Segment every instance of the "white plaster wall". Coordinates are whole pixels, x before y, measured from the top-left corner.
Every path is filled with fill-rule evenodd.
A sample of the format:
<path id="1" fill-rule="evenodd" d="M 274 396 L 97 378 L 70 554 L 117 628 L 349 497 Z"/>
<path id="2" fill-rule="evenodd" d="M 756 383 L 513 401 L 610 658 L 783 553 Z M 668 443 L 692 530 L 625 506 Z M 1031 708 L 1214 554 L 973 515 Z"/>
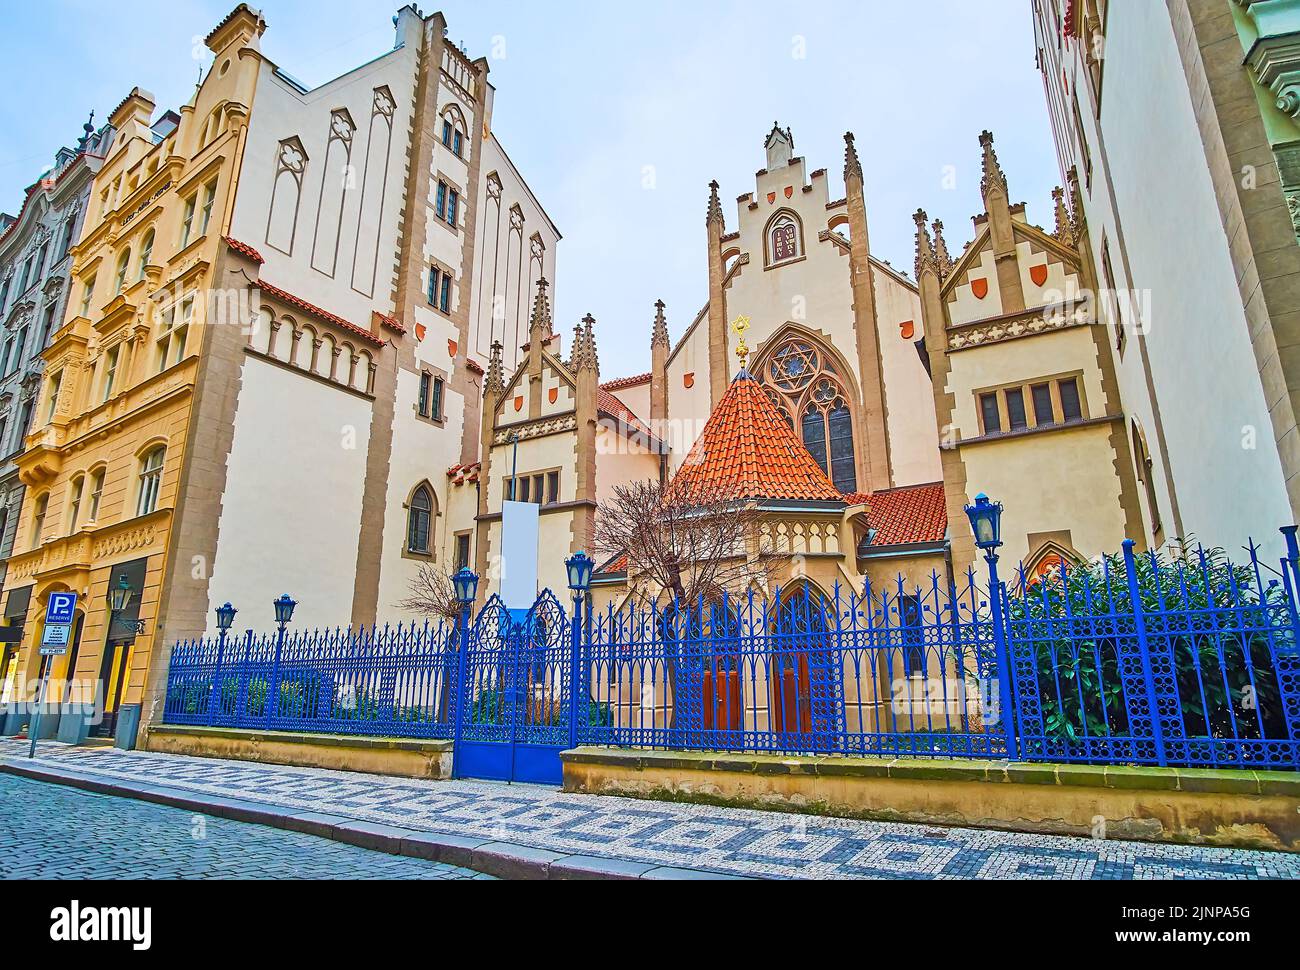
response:
<path id="1" fill-rule="evenodd" d="M 483 158 L 480 172 L 478 221 L 474 270 L 478 283 L 471 318 L 471 351 L 481 363 L 487 361 L 493 339 L 504 342 L 504 364 L 508 371 L 517 363 L 528 337 L 528 327 L 538 279 L 543 276 L 552 284 L 551 299 L 554 306 L 554 285 L 556 281 L 556 249 L 561 236 L 493 133 L 483 140 Z M 488 179 L 495 174 L 502 184 L 501 201 L 488 197 Z M 531 239 L 535 232 L 540 236 L 544 251 L 540 262 L 533 257 Z M 522 231 L 513 230 L 509 211 L 517 204 L 522 215 Z M 557 332 L 568 328 L 560 322 L 556 323 Z"/>
<path id="2" fill-rule="evenodd" d="M 301 603 L 294 622 L 304 627 L 347 626 L 351 613 L 363 486 L 371 423 L 371 406 L 365 399 L 253 357 L 245 357 L 242 388 L 219 523 L 218 545 L 209 588 L 209 621 L 216 606 L 229 601 L 239 609 L 238 629 L 269 627 L 272 618 L 271 599 L 286 591 Z M 356 447 L 344 447 L 350 434 Z"/>
<path id="3" fill-rule="evenodd" d="M 1133 280 L 1118 283 L 1150 291 L 1149 355 L 1184 526 L 1202 542 L 1239 550 L 1249 536 L 1280 549 L 1277 528 L 1291 522 L 1292 517 L 1229 251 L 1168 12 L 1158 3 L 1111 4 L 1105 84 L 1110 92 L 1141 91 L 1141 98 L 1109 97 L 1104 100 L 1101 126 L 1114 183 L 1114 206 L 1121 213 Z M 1125 403 L 1142 400 L 1137 347 L 1131 338 L 1120 372 Z M 1117 275 L 1123 271 L 1115 243 L 1110 244 Z M 1179 164 L 1154 163 L 1151 146 L 1159 146 L 1159 157 Z M 1153 423 L 1144 416 L 1148 439 L 1154 447 Z M 1242 447 L 1252 428 L 1258 447 Z"/>
<path id="4" fill-rule="evenodd" d="M 258 250 L 265 260 L 261 275 L 268 281 L 369 330 L 374 309 L 391 314 L 393 282 L 401 222 L 406 161 L 413 106 L 420 29 L 414 24 L 404 46 L 304 94 L 275 72 L 270 62 L 262 64 L 238 186 L 231 235 Z M 291 137 L 299 138 L 308 157 L 298 202 L 293 245 L 279 248 L 271 242 L 284 242 L 269 227 L 273 193 L 279 225 L 288 180 L 275 183 L 280 142 Z M 369 139 L 376 88 L 387 87 L 397 103 L 386 158 L 379 138 Z M 332 111 L 345 108 L 355 125 L 348 170 L 336 148 L 326 169 Z M 333 239 L 338 211 L 330 197 L 344 183 L 341 228 L 337 230 L 337 261 L 324 258 L 325 241 Z M 317 233 L 323 241 L 316 259 L 312 259 Z M 359 250 L 365 267 L 355 266 Z"/>

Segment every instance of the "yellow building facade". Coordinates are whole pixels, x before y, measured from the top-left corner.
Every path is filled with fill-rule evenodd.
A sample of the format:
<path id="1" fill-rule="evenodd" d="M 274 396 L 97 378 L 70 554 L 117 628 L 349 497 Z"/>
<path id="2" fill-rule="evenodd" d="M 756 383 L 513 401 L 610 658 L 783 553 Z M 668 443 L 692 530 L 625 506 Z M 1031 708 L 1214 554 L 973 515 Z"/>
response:
<path id="1" fill-rule="evenodd" d="M 66 317 L 45 353 L 46 370 L 35 419 L 18 466 L 29 491 L 5 586 L 31 590 L 17 670 L 30 701 L 43 674 L 50 684 L 38 734 L 76 742 L 91 734 L 124 736 L 132 744 L 158 645 L 165 641 L 165 616 L 159 613 L 179 487 L 191 451 L 192 413 L 200 358 L 220 292 L 212 274 L 228 225 L 257 77 L 257 42 L 265 25 L 258 14 L 241 5 L 205 38 L 215 61 L 189 105 L 155 118 L 152 96 L 136 88 L 109 118 L 119 135 L 95 181 L 81 238 L 73 250 L 72 293 Z M 47 658 L 40 656 L 46 603 L 57 590 L 78 593 L 78 610 L 68 653 Z M 110 609 L 110 591 L 129 586 L 125 609 Z M 8 729 L 19 729 L 26 712 L 10 713 Z"/>

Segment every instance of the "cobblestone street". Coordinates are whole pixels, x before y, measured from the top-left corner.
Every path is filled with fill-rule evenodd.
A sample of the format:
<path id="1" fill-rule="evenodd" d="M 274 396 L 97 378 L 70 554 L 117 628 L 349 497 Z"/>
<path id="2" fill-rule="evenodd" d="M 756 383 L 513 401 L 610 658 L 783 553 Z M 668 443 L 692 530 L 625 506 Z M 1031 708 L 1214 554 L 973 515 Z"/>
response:
<path id="1" fill-rule="evenodd" d="M 450 879 L 485 878 L 465 869 L 358 848 L 307 835 L 227 820 L 129 799 L 109 797 L 0 774 L 0 798 L 7 808 L 0 816 L 0 879 Z"/>
<path id="2" fill-rule="evenodd" d="M 511 845 L 540 857 L 611 860 L 641 878 L 671 878 L 705 872 L 752 878 L 1055 879 L 1300 879 L 1300 857 L 1295 854 L 1117 841 L 778 814 L 754 810 L 567 794 L 546 787 L 462 781 L 430 782 L 333 771 L 45 744 L 33 763 L 20 756 L 25 744 L 0 740 L 0 756 L 13 764 L 144 790 L 161 788 L 197 799 L 273 806 L 281 814 L 361 822 L 381 832 L 438 833 L 472 846 Z M 114 798 L 94 798 L 59 787 L 1 777 L 5 786 L 21 785 L 36 807 L 7 817 L 0 852 L 19 861 L 11 876 L 40 875 L 42 857 L 57 877 L 86 874 L 59 868 L 75 859 L 94 858 L 91 870 L 103 875 L 242 875 L 334 877 L 464 877 L 467 872 L 344 846 L 273 828 L 208 819 L 206 843 L 190 838 L 191 813 Z M 118 851 L 105 832 L 121 832 L 123 821 L 139 839 L 138 849 Z M 88 823 L 73 827 L 60 819 L 71 811 L 88 813 Z M 242 851 L 232 859 L 221 848 L 238 842 Z"/>

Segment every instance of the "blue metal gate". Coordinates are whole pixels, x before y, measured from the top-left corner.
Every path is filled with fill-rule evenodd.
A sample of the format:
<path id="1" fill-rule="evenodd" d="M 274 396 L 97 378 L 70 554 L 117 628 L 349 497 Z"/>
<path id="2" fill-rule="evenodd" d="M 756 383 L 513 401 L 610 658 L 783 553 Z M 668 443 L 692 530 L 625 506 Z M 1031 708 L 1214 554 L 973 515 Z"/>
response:
<path id="1" fill-rule="evenodd" d="M 508 609 L 497 596 L 490 599 L 470 628 L 458 669 L 454 769 L 457 777 L 560 785 L 563 777 L 559 753 L 570 746 L 570 716 L 572 669 L 571 632 L 567 614 L 555 596 L 547 590 L 528 611 Z"/>

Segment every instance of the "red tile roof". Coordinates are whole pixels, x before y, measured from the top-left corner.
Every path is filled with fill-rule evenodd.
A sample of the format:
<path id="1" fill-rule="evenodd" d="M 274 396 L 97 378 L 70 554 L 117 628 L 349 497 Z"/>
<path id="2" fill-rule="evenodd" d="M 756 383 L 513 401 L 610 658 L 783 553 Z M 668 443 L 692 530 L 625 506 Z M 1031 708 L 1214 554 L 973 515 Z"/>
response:
<path id="1" fill-rule="evenodd" d="M 260 265 L 264 264 L 265 260 L 257 250 L 248 244 L 239 241 L 229 236 L 224 236 L 224 240 L 231 249 Z"/>
<path id="2" fill-rule="evenodd" d="M 472 359 L 467 359 L 466 366 L 470 371 L 479 375 L 485 374 L 485 370 L 482 366 Z"/>
<path id="3" fill-rule="evenodd" d="M 377 346 L 384 346 L 386 341 L 367 330 L 349 322 L 338 316 L 314 305 L 260 278 L 257 284 L 262 291 L 298 309 L 350 332 Z"/>
<path id="4" fill-rule="evenodd" d="M 744 371 L 735 378 L 714 411 L 668 489 L 671 498 L 684 502 L 753 499 L 789 499 L 809 501 L 843 501 L 842 497 L 766 395 L 757 381 Z"/>
<path id="5" fill-rule="evenodd" d="M 382 326 L 386 327 L 400 334 L 406 334 L 407 330 L 396 317 L 373 310 L 375 320 Z"/>
<path id="6" fill-rule="evenodd" d="M 601 384 L 600 389 L 612 392 L 623 389 L 640 385 L 651 381 L 652 377 L 652 373 L 647 373 L 618 379 Z"/>
<path id="7" fill-rule="evenodd" d="M 942 483 L 931 483 L 879 491 L 871 495 L 857 494 L 844 497 L 851 504 L 868 504 L 867 522 L 876 531 L 872 545 L 883 546 L 941 542 L 945 539 L 948 523 L 944 487 Z"/>
<path id="8" fill-rule="evenodd" d="M 479 481 L 481 470 L 481 462 L 467 465 L 456 465 L 448 470 L 447 475 L 453 485 L 462 485 Z"/>
<path id="9" fill-rule="evenodd" d="M 597 391 L 597 406 L 598 414 L 612 418 L 632 431 L 645 436 L 650 447 L 657 447 L 659 441 L 637 415 L 633 412 L 619 399 L 600 386 Z"/>

